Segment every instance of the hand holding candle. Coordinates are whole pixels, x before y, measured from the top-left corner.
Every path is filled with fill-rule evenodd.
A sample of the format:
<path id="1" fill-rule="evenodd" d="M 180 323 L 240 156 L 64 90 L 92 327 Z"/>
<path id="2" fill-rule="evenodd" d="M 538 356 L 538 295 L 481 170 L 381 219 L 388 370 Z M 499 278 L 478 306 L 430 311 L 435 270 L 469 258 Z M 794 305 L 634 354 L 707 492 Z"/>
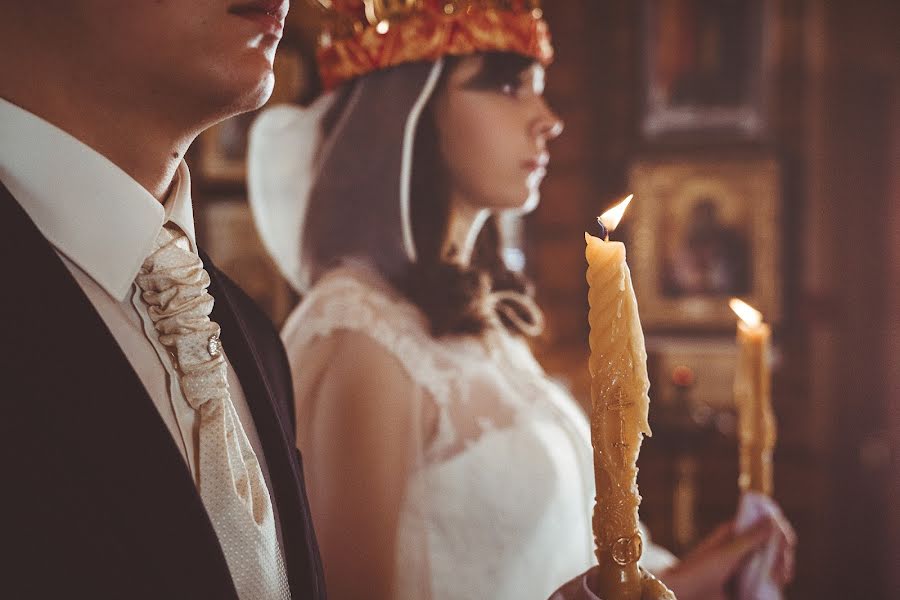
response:
<path id="1" fill-rule="evenodd" d="M 593 522 L 599 568 L 595 591 L 604 600 L 639 600 L 641 596 L 641 575 L 637 564 L 642 552 L 642 542 L 638 527 L 638 508 L 640 501 L 637 484 L 637 460 L 643 435 L 652 435 L 648 424 L 649 390 L 645 346 L 624 245 L 620 242 L 608 242 L 607 232 L 616 228 L 631 198 L 630 197 L 600 217 L 602 239 L 585 234 L 588 266 L 590 341 L 591 354 L 589 363 L 592 385 L 591 425 L 595 467 L 596 499 Z"/>

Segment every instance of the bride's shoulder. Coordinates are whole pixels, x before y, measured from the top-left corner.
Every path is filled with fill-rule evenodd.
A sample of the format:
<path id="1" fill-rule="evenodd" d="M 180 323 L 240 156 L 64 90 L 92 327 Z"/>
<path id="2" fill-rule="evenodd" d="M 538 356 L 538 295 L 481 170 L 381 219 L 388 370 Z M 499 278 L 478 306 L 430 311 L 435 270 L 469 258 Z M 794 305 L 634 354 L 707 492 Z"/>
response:
<path id="1" fill-rule="evenodd" d="M 289 355 L 301 364 L 320 358 L 325 363 L 334 360 L 348 360 L 363 347 L 381 349 L 377 353 L 400 365 L 415 382 L 431 392 L 436 401 L 441 402 L 448 396 L 448 383 L 454 373 L 452 361 L 448 360 L 444 348 L 430 334 L 424 314 L 372 270 L 355 266 L 337 268 L 323 276 L 288 319 L 282 331 L 282 336 Z"/>
<path id="2" fill-rule="evenodd" d="M 286 343 L 304 343 L 342 331 L 353 331 L 372 337 L 379 341 L 390 341 L 399 336 L 425 341 L 429 339 L 426 319 L 419 309 L 404 297 L 372 269 L 361 265 L 351 264 L 336 268 L 324 275 L 308 293 L 287 320 L 281 335 Z"/>

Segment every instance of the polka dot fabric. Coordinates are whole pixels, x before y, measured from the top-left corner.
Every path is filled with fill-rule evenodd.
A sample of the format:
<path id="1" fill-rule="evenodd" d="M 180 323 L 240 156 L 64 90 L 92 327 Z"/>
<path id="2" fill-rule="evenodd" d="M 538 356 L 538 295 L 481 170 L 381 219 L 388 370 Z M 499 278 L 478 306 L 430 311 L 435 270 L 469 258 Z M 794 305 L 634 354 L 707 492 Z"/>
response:
<path id="1" fill-rule="evenodd" d="M 215 302 L 207 290 L 211 281 L 198 255 L 191 251 L 189 241 L 182 233 L 163 228 L 158 236 L 155 249 L 144 263 L 137 277 L 137 282 L 162 345 L 168 350 L 175 364 L 184 396 L 192 408 L 198 413 L 199 427 L 198 469 L 199 491 L 222 548 L 238 594 L 242 600 L 290 599 L 290 594 L 283 558 L 278 544 L 272 505 L 260 466 L 230 397 L 227 381 L 227 367 L 219 338 L 220 327 L 208 318 Z"/>

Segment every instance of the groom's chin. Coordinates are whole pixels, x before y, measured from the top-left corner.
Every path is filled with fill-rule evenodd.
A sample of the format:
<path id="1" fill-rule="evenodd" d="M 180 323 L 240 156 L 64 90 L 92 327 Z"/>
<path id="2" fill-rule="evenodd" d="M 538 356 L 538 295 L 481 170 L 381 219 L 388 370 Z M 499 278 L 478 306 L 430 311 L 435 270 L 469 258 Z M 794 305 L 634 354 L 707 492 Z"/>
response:
<path id="1" fill-rule="evenodd" d="M 271 68 L 243 71 L 233 71 L 206 86 L 200 101 L 207 107 L 198 107 L 200 111 L 208 111 L 215 121 L 223 120 L 236 115 L 257 110 L 267 103 L 273 92 L 275 83 L 274 74 Z"/>

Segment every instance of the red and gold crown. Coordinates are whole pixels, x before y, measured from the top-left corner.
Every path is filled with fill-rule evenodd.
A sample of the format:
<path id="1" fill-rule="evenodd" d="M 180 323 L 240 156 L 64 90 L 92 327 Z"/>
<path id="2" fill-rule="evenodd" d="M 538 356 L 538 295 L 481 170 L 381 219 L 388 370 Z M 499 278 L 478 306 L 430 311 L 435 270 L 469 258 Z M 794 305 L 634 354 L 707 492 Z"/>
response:
<path id="1" fill-rule="evenodd" d="M 553 53 L 549 31 L 540 6 L 542 0 L 314 0 L 325 12 L 323 30 L 319 42 L 317 58 L 324 88 L 331 89 L 352 79 L 380 69 L 414 61 L 434 61 L 443 56 L 495 51 L 517 53 L 534 59 L 546 65 L 552 61 Z"/>

